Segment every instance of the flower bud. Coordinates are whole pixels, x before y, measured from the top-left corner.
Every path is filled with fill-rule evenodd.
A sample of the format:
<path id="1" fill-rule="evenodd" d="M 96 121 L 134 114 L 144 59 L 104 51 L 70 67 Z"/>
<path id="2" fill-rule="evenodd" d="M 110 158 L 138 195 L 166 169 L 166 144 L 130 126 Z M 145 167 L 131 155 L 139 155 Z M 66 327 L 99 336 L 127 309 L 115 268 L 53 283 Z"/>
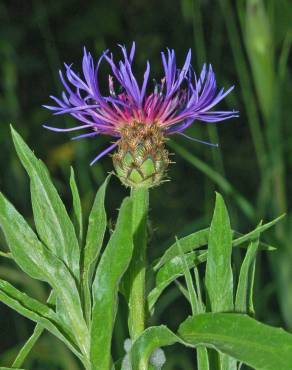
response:
<path id="1" fill-rule="evenodd" d="M 157 124 L 147 124 L 135 122 L 135 123 L 126 125 L 120 130 L 121 137 L 118 144 L 118 150 L 113 156 L 113 162 L 116 173 L 124 185 L 136 188 L 143 187 L 148 188 L 159 185 L 163 179 L 169 163 L 168 152 L 165 148 L 164 144 L 165 140 L 162 130 Z"/>

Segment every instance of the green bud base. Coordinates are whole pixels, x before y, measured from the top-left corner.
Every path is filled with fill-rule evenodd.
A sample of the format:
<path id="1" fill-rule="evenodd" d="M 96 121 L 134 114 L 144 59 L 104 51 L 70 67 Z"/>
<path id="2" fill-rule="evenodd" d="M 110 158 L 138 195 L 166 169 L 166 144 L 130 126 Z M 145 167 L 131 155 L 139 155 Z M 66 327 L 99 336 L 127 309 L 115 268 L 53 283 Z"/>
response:
<path id="1" fill-rule="evenodd" d="M 135 188 L 148 188 L 158 186 L 162 181 L 165 176 L 165 172 L 169 164 L 168 153 L 164 146 L 164 138 L 160 128 L 156 125 L 148 125 L 139 123 L 141 124 L 130 125 L 124 128 L 120 139 L 118 152 L 113 155 L 113 162 L 116 173 L 124 185 Z"/>

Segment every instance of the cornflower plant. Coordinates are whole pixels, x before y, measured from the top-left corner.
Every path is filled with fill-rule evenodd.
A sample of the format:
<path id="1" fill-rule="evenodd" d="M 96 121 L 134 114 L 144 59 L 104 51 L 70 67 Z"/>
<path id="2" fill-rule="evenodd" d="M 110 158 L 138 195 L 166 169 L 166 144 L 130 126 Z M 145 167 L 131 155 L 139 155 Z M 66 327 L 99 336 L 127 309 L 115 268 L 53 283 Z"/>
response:
<path id="1" fill-rule="evenodd" d="M 186 136 L 185 131 L 194 121 L 217 122 L 237 116 L 239 112 L 212 110 L 233 88 L 217 90 L 215 76 L 211 66 L 204 66 L 198 78 L 192 68 L 190 50 L 181 70 L 177 69 L 174 50 L 162 55 L 164 76 L 149 94 L 148 87 L 151 64 L 147 63 L 141 88 L 131 71 L 136 47 L 133 43 L 130 53 L 122 46 L 123 59 L 116 64 L 111 53 L 105 51 L 95 66 L 92 56 L 84 50 L 82 78 L 66 65 L 66 74 L 59 73 L 65 89 L 61 99 L 52 96 L 57 105 L 47 107 L 57 114 L 70 114 L 82 123 L 78 126 L 62 129 L 44 126 L 54 131 L 88 130 L 75 139 L 106 135 L 113 137 L 113 143 L 93 160 L 92 164 L 109 152 L 116 150 L 112 156 L 115 173 L 124 185 L 130 188 L 130 195 L 122 201 L 116 224 L 105 244 L 104 238 L 107 227 L 107 217 L 104 202 L 110 174 L 97 192 L 85 231 L 80 197 L 73 169 L 71 170 L 70 185 L 73 201 L 74 223 L 70 218 L 43 162 L 36 157 L 17 132 L 12 127 L 12 137 L 19 157 L 30 179 L 31 199 L 36 233 L 9 201 L 0 194 L 0 223 L 11 252 L 1 255 L 12 259 L 27 275 L 50 284 L 51 292 L 45 304 L 22 292 L 6 281 L 0 279 L 0 300 L 37 324 L 33 333 L 20 351 L 12 365 L 14 369 L 19 369 L 44 330 L 48 331 L 64 342 L 77 357 L 85 370 L 142 370 L 167 368 L 167 358 L 162 348 L 176 343 L 195 349 L 198 370 L 238 370 L 245 364 L 255 369 L 270 370 L 289 370 L 292 362 L 292 334 L 256 321 L 253 305 L 253 290 L 256 254 L 259 249 L 273 251 L 274 247 L 260 241 L 260 234 L 280 220 L 282 216 L 264 225 L 261 221 L 255 229 L 244 235 L 232 230 L 227 209 L 221 194 L 216 194 L 215 210 L 210 226 L 179 239 L 173 236 L 173 242 L 156 261 L 147 262 L 147 225 L 149 202 L 149 189 L 163 182 L 170 162 L 166 138 L 175 134 Z M 149 320 L 155 313 L 156 304 L 166 288 L 174 282 L 190 306 L 191 315 L 173 332 L 166 326 L 148 326 Z M 111 349 L 119 294 L 123 294 L 128 305 L 128 322 L 129 338 L 124 338 L 125 353 L 123 358 L 114 358 Z M 103 60 L 110 65 L 113 74 L 109 78 L 109 94 L 105 96 L 101 93 L 98 82 L 98 69 Z M 239 272 L 232 269 L 232 250 L 238 247 L 245 249 L 245 255 Z M 146 277 L 153 275 L 153 283 L 148 291 L 145 283 Z"/>

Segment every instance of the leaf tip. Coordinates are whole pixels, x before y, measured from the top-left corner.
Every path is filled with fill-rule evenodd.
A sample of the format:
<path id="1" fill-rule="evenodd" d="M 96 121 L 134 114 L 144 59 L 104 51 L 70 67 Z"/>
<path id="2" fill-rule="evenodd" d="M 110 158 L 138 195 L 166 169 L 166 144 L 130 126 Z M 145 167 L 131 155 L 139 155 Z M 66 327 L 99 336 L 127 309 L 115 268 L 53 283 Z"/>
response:
<path id="1" fill-rule="evenodd" d="M 224 202 L 223 196 L 219 193 L 220 192 L 215 191 L 216 202 L 219 201 L 223 201 Z"/>

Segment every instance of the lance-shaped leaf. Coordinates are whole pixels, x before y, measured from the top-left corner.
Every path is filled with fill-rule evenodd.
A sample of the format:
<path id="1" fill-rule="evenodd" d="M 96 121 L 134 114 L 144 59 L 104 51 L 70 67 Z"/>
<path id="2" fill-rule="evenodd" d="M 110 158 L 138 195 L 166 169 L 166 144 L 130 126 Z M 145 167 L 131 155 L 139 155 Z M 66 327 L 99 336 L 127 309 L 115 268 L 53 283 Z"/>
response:
<path id="1" fill-rule="evenodd" d="M 17 356 L 12 365 L 14 369 L 17 366 L 21 366 L 28 356 L 45 330 L 43 326 L 41 324 L 37 323 L 32 334 L 27 340 L 22 347 L 17 355 Z"/>
<path id="2" fill-rule="evenodd" d="M 78 243 L 75 233 L 74 227 L 72 223 L 61 199 L 49 176 L 47 169 L 41 160 L 37 159 L 33 153 L 17 132 L 11 127 L 13 140 L 19 157 L 31 180 L 31 196 L 35 223 L 37 231 L 41 239 L 48 248 L 62 260 L 63 260 L 73 273 L 75 278 L 79 280 L 79 257 L 80 255 Z"/>
<path id="3" fill-rule="evenodd" d="M 233 278 L 231 266 L 232 238 L 232 233 L 228 213 L 222 197 L 217 192 L 216 197 L 215 211 L 211 223 L 208 244 L 208 254 L 206 268 L 205 281 L 207 292 L 211 307 L 212 312 L 216 312 L 233 311 Z"/>
<path id="4" fill-rule="evenodd" d="M 90 288 L 92 280 L 92 276 L 95 269 L 98 258 L 102 245 L 107 224 L 107 220 L 105 207 L 104 203 L 106 190 L 110 177 L 109 175 L 97 192 L 91 212 L 90 212 L 88 228 L 86 238 L 86 242 L 84 250 L 82 262 L 83 266 L 82 271 L 82 281 L 85 305 L 85 309 L 87 320 L 89 320 L 91 309 L 91 297 Z"/>
<path id="5" fill-rule="evenodd" d="M 182 270 L 180 266 L 178 254 L 177 245 L 173 244 L 165 253 L 158 262 L 156 262 L 153 268 L 157 271 L 156 278 L 156 284 L 147 297 L 149 310 L 153 311 L 153 307 L 160 296 L 169 284 L 170 284 L 178 277 L 182 275 Z M 187 236 L 179 240 L 181 247 L 186 255 L 188 261 L 190 259 L 189 268 L 193 267 L 197 264 L 204 262 L 207 260 L 208 251 L 196 251 L 196 249 L 208 243 L 209 231 L 209 227 Z M 283 216 L 280 217 L 266 224 L 259 227 L 258 231 L 254 230 L 247 234 L 233 240 L 232 243 L 233 247 L 242 245 L 246 241 L 254 239 L 258 232 L 266 230 L 280 220 Z M 273 247 L 264 243 L 260 243 L 263 249 L 270 250 L 274 250 Z M 192 259 L 194 263 L 190 263 Z M 193 252 L 188 253 L 188 252 L 193 250 Z M 200 256 L 197 259 L 196 256 Z"/>
<path id="6" fill-rule="evenodd" d="M 188 292 L 190 305 L 191 305 L 192 313 L 194 315 L 201 313 L 205 311 L 201 297 L 201 294 L 199 284 L 199 277 L 196 273 L 196 290 L 194 285 L 192 276 L 189 270 L 189 266 L 185 255 L 182 250 L 179 242 L 177 238 L 176 239 L 179 248 L 181 261 L 184 272 L 187 289 Z M 203 370 L 209 370 L 209 362 L 208 353 L 206 348 L 202 347 L 203 348 L 197 348 L 197 365 L 198 369 Z"/>
<path id="7" fill-rule="evenodd" d="M 257 238 L 260 232 L 261 233 L 262 233 L 273 226 L 285 217 L 285 214 L 282 215 L 269 222 L 265 224 L 261 224 L 255 229 L 248 233 L 244 235 L 242 235 L 234 240 L 233 243 L 234 246 L 238 246 L 245 242 L 253 240 Z M 264 243 L 262 243 L 263 247 L 267 246 L 268 247 L 263 249 L 271 250 L 276 249 Z"/>
<path id="8" fill-rule="evenodd" d="M 244 313 L 248 313 L 249 307 L 249 298 L 252 294 L 251 289 L 252 289 L 251 282 L 252 276 L 251 271 L 253 263 L 255 259 L 259 243 L 259 233 L 258 238 L 250 243 L 246 253 L 245 257 L 241 266 L 238 282 L 235 301 L 235 311 Z"/>
<path id="9" fill-rule="evenodd" d="M 109 370 L 111 367 L 111 342 L 118 302 L 118 295 L 119 283 L 130 262 L 133 250 L 132 223 L 132 201 L 127 197 L 123 202 L 120 209 L 116 227 L 102 256 L 98 265 L 92 288 L 93 290 L 93 304 L 91 330 L 91 361 L 92 365 L 95 370 Z"/>
<path id="10" fill-rule="evenodd" d="M 184 253 L 190 252 L 203 246 L 207 245 L 208 241 L 209 233 L 209 228 L 205 228 L 207 229 L 203 229 L 179 239 L 179 241 L 181 248 Z M 159 260 L 154 267 L 155 272 L 163 265 L 174 258 L 180 256 L 180 253 L 176 242 L 165 251 L 163 255 Z"/>
<path id="11" fill-rule="evenodd" d="M 275 328 L 261 323 L 245 315 L 240 314 L 218 313 L 210 313 L 189 317 L 180 327 L 178 333 L 180 337 L 190 345 L 196 346 L 200 344 L 211 348 L 215 348 L 220 351 L 258 370 L 290 370 L 292 362 L 292 335 L 279 328 Z"/>
<path id="12" fill-rule="evenodd" d="M 156 278 L 156 282 L 155 286 L 148 295 L 147 299 L 149 311 L 153 311 L 154 306 L 160 296 L 163 292 L 171 283 L 184 274 L 184 270 L 183 266 L 181 262 L 181 257 L 177 256 L 166 263 L 161 267 L 157 273 Z M 201 262 L 206 261 L 207 255 L 207 251 L 193 251 L 193 252 L 185 254 L 185 257 L 188 268 L 192 268 Z"/>
<path id="13" fill-rule="evenodd" d="M 205 277 L 206 290 L 212 312 L 227 312 L 233 311 L 234 307 L 233 300 L 233 277 L 231 265 L 232 241 L 232 233 L 228 213 L 223 199 L 221 195 L 216 192 L 216 200 L 214 213 L 210 228 L 208 244 L 208 252 Z M 220 356 L 221 370 L 231 370 L 236 369 L 236 365 L 235 361 L 227 356 Z"/>
<path id="14" fill-rule="evenodd" d="M 32 334 L 24 344 L 18 353 L 12 365 L 14 367 L 18 367 L 22 366 L 25 360 L 42 334 L 45 328 L 40 324 L 38 322 Z M 55 303 L 55 295 L 52 291 L 47 299 L 47 303 L 51 304 Z"/>
<path id="15" fill-rule="evenodd" d="M 78 236 L 79 241 L 80 245 L 82 244 L 83 236 L 83 221 L 82 210 L 81 201 L 75 177 L 75 174 L 73 169 L 71 166 L 70 181 L 70 185 L 73 201 L 73 206 L 74 218 L 76 233 Z"/>
<path id="16" fill-rule="evenodd" d="M 182 249 L 184 253 L 190 252 L 203 246 L 208 244 L 209 232 L 209 228 L 205 228 L 179 239 L 180 244 Z M 238 232 L 233 230 L 232 232 L 235 237 L 232 241 L 233 247 L 238 247 L 243 245 L 243 244 L 256 238 L 259 231 L 261 233 L 273 226 L 283 218 L 286 215 L 284 214 L 267 223 L 262 225 L 255 229 L 244 235 Z M 164 253 L 162 257 L 155 261 L 153 268 L 156 271 L 164 264 L 171 260 L 173 257 L 179 256 L 179 252 L 176 243 L 173 243 Z M 260 242 L 259 247 L 264 250 L 272 251 L 277 248 L 262 242 Z"/>
<path id="17" fill-rule="evenodd" d="M 64 325 L 54 311 L 47 306 L 23 293 L 14 287 L 9 283 L 1 279 L 0 282 L 0 301 L 1 301 L 19 313 L 31 320 L 38 323 L 61 340 L 82 360 L 82 356 L 78 350 L 70 329 Z"/>
<path id="18" fill-rule="evenodd" d="M 64 307 L 66 307 L 67 317 L 67 323 L 69 322 L 80 347 L 85 354 L 88 350 L 89 344 L 88 331 L 83 316 L 79 294 L 75 281 L 70 272 L 62 261 L 42 244 L 24 219 L 10 203 L 0 193 L 0 224 L 14 259 L 24 272 L 34 278 L 48 282 L 53 287 L 57 297 L 61 300 Z"/>

